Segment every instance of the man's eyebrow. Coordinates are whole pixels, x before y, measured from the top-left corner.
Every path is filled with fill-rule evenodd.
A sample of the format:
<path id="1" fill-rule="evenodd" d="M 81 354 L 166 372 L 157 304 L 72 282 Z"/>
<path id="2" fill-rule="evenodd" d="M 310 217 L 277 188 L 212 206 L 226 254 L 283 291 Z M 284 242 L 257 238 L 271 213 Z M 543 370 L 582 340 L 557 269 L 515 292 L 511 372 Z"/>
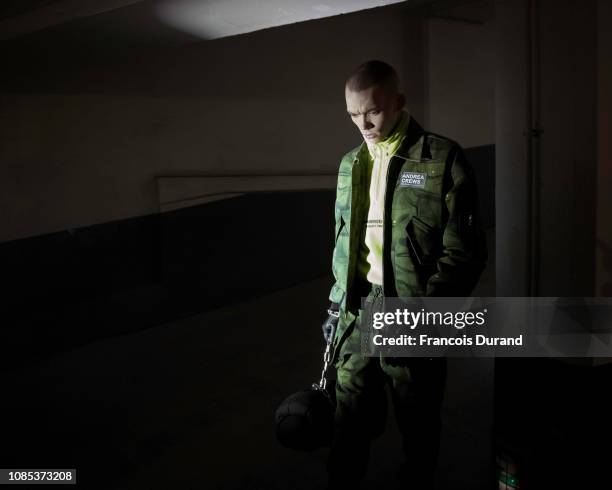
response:
<path id="1" fill-rule="evenodd" d="M 364 113 L 365 113 L 378 110 L 378 107 L 374 106 L 376 107 L 373 107 L 366 109 Z M 361 113 L 359 111 L 355 112 L 353 112 L 349 110 L 347 110 L 348 115 L 359 114 Z"/>

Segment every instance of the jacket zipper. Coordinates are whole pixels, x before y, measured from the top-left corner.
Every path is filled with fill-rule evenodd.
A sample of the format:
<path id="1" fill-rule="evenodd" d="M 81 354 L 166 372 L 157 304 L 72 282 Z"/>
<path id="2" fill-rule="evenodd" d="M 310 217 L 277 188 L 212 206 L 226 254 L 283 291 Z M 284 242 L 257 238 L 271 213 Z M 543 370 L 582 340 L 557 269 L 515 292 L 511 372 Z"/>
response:
<path id="1" fill-rule="evenodd" d="M 359 182 L 359 186 L 361 186 L 364 180 L 361 174 L 363 171 L 363 165 L 360 164 L 359 160 L 355 157 L 351 171 L 351 214 L 349 222 L 350 231 L 349 232 L 349 242 L 348 246 L 349 250 L 349 260 L 347 266 L 346 289 L 345 296 L 346 300 L 345 305 L 345 312 L 346 310 L 346 304 L 352 296 L 352 291 L 349 293 L 350 284 L 348 275 L 355 265 L 350 263 L 350 257 L 355 255 L 351 253 L 354 242 L 353 234 L 355 227 L 355 208 L 354 204 L 355 192 L 354 184 L 355 170 L 355 165 L 358 165 Z M 357 195 L 359 195 L 360 189 L 358 189 Z M 357 259 L 353 258 L 353 262 Z"/>
<path id="2" fill-rule="evenodd" d="M 383 167 L 384 169 L 385 152 L 382 148 L 378 148 L 379 152 L 379 163 L 376 182 L 376 198 L 377 202 L 380 202 L 380 183 L 382 171 Z"/>
<path id="3" fill-rule="evenodd" d="M 386 204 L 386 197 L 388 189 L 388 176 L 392 157 L 389 157 L 388 163 L 386 167 L 385 180 L 385 184 L 383 196 L 383 207 L 382 240 L 382 250 L 381 267 L 382 291 L 384 297 L 385 295 L 385 281 L 384 277 L 385 269 L 385 238 Z"/>

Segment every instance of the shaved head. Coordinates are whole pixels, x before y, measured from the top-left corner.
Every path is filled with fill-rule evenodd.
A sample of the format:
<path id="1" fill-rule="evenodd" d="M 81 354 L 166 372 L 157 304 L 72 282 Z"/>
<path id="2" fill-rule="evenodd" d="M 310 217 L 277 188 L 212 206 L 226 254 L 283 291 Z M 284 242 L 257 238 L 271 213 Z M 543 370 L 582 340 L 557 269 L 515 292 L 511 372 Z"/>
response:
<path id="1" fill-rule="evenodd" d="M 359 92 L 374 86 L 381 87 L 393 95 L 399 93 L 399 78 L 395 70 L 392 66 L 385 62 L 377 60 L 372 60 L 363 63 L 357 67 L 347 79 L 345 85 L 345 89 L 355 92 Z"/>
<path id="2" fill-rule="evenodd" d="M 389 136 L 400 117 L 405 103 L 405 96 L 399 92 L 399 79 L 393 67 L 383 61 L 373 60 L 359 65 L 347 79 L 345 85 L 345 95 L 347 112 L 367 143 L 372 144 L 382 141 Z"/>

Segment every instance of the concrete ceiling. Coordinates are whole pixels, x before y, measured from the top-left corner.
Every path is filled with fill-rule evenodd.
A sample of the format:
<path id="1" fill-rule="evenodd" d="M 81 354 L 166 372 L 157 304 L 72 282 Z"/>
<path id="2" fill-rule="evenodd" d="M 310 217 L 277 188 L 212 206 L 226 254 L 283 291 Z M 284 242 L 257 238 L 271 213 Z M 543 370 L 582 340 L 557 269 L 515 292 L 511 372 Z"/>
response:
<path id="1" fill-rule="evenodd" d="M 162 32 L 156 44 L 172 45 L 179 41 L 214 39 L 251 32 L 267 28 L 401 3 L 407 8 L 421 8 L 424 15 L 435 15 L 445 11 L 447 16 L 454 7 L 463 7 L 467 4 L 492 3 L 492 0 L 1 0 L 0 5 L 0 41 L 12 39 L 51 29 L 56 33 L 60 25 L 70 24 L 69 29 L 78 30 L 78 24 L 91 28 L 100 36 L 102 25 L 106 31 L 104 37 L 114 37 L 126 39 L 140 38 L 140 43 L 150 43 Z M 455 14 L 471 16 L 469 10 Z M 480 7 L 474 11 L 483 12 Z"/>
<path id="2" fill-rule="evenodd" d="M 123 17 L 124 11 L 128 16 L 137 11 L 141 20 L 150 24 L 155 21 L 162 25 L 198 39 L 213 39 L 250 32 L 266 28 L 326 17 L 398 3 L 422 3 L 422 0 L 405 1 L 400 0 L 220 0 L 3 0 L 0 4 L 0 40 L 11 39 L 77 20 L 96 16 L 113 11 L 117 11 L 115 18 Z"/>
<path id="3" fill-rule="evenodd" d="M 177 29 L 202 39 L 213 39 L 251 32 L 267 28 L 374 8 L 403 2 L 403 0 L 283 0 L 260 0 L 256 1 L 234 0 L 162 0 L 156 6 L 155 10 L 161 21 L 170 25 Z"/>
<path id="4" fill-rule="evenodd" d="M 192 43 L 256 31 L 263 29 L 388 5 L 399 12 L 410 10 L 427 18 L 443 14 L 475 20 L 471 12 L 455 9 L 474 2 L 488 2 L 492 4 L 493 0 L 345 0 L 69 0 L 0 0 L 0 58 L 3 62 L 3 73 L 0 77 L 0 91 L 18 91 L 49 90 L 53 87 L 61 87 L 79 73 L 95 72 L 101 67 L 117 66 L 140 59 L 151 53 L 159 54 Z"/>

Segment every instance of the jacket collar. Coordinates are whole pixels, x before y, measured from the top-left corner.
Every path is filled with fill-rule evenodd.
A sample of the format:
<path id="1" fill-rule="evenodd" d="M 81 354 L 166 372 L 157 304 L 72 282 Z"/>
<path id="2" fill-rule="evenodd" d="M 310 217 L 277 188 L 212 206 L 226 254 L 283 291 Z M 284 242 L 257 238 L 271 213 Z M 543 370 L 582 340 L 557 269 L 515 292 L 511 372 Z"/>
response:
<path id="1" fill-rule="evenodd" d="M 421 125 L 410 115 L 406 131 L 406 136 L 398 149 L 393 156 L 401 158 L 405 160 L 409 159 L 420 160 L 422 151 L 423 140 L 421 137 L 425 132 Z M 367 145 L 365 141 L 363 141 L 360 146 L 355 149 L 354 163 L 363 156 L 366 156 L 368 151 Z"/>

